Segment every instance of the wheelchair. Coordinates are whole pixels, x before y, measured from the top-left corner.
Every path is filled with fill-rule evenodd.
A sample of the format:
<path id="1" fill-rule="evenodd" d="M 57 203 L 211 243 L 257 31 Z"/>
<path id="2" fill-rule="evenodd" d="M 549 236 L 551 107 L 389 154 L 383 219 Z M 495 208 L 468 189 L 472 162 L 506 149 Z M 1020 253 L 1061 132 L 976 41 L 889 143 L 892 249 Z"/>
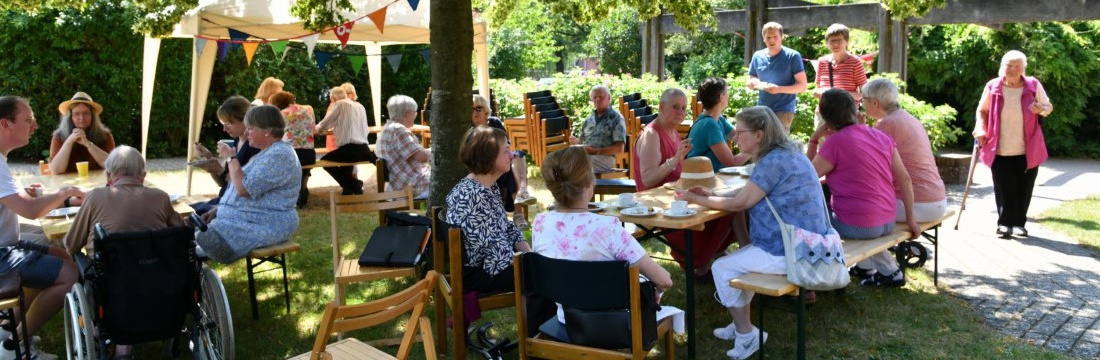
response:
<path id="1" fill-rule="evenodd" d="M 89 258 L 77 253 L 74 257 L 80 270 L 81 278 L 66 296 L 64 304 L 66 359 L 102 360 L 110 358 L 109 345 L 129 345 L 161 340 L 171 340 L 165 348 L 165 356 L 177 355 L 173 342 L 181 337 L 188 341 L 195 360 L 233 360 L 235 350 L 232 318 L 226 293 L 218 275 L 206 265 L 204 256 L 196 253 L 193 228 L 185 226 L 165 229 L 108 234 L 99 223 L 94 227 L 95 249 Z M 201 230 L 206 231 L 206 225 L 196 216 L 192 215 L 192 223 Z"/>

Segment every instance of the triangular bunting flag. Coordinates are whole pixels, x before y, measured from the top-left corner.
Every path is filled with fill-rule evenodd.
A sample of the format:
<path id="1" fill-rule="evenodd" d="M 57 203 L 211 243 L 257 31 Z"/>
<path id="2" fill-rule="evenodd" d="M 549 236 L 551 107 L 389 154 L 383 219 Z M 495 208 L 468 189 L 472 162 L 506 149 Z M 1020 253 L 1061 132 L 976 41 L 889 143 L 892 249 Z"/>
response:
<path id="1" fill-rule="evenodd" d="M 353 69 L 354 74 L 358 75 L 365 61 L 366 55 L 351 55 L 347 55 Z"/>
<path id="2" fill-rule="evenodd" d="M 378 29 L 380 33 L 384 33 L 385 20 L 388 7 L 388 5 L 367 15 L 368 18 L 375 24 Z"/>
<path id="3" fill-rule="evenodd" d="M 397 53 L 399 54 L 393 54 L 385 55 L 394 73 L 397 73 L 403 54 Z"/>
<path id="4" fill-rule="evenodd" d="M 289 41 L 278 41 L 269 43 L 273 51 L 274 55 L 282 61 L 285 56 L 285 52 L 288 42 Z"/>
<path id="5" fill-rule="evenodd" d="M 430 49 L 424 49 L 420 51 L 420 52 L 426 64 L 427 63 L 430 67 Z"/>
<path id="6" fill-rule="evenodd" d="M 341 45 L 341 49 L 345 48 L 353 26 L 355 22 L 350 20 L 349 22 L 345 23 L 340 26 L 333 28 L 333 32 L 340 41 Z"/>
<path id="7" fill-rule="evenodd" d="M 205 48 L 206 42 L 207 44 L 207 39 L 197 38 L 195 38 L 194 41 L 195 51 L 197 55 L 201 57 L 202 54 Z"/>
<path id="8" fill-rule="evenodd" d="M 229 36 L 232 40 L 237 41 L 242 41 L 246 40 L 251 36 L 248 34 L 228 27 Z M 233 43 L 230 50 L 236 50 L 236 48 L 240 46 L 240 43 Z"/>
<path id="9" fill-rule="evenodd" d="M 229 51 L 230 47 L 228 43 L 220 41 L 217 41 L 217 48 L 219 61 L 224 61 Z"/>
<path id="10" fill-rule="evenodd" d="M 248 66 L 250 66 L 253 57 L 259 45 L 259 42 L 246 42 L 242 44 L 245 53 L 246 59 Z"/>
<path id="11" fill-rule="evenodd" d="M 327 63 L 332 59 L 335 54 L 333 53 L 318 51 L 314 53 L 319 70 L 323 71 Z"/>
<path id="12" fill-rule="evenodd" d="M 312 55 L 315 47 L 318 40 L 319 34 L 313 34 L 300 39 L 307 45 L 307 56 Z"/>
<path id="13" fill-rule="evenodd" d="M 408 0 L 408 2 L 413 11 L 416 11 L 419 4 L 420 0 Z"/>

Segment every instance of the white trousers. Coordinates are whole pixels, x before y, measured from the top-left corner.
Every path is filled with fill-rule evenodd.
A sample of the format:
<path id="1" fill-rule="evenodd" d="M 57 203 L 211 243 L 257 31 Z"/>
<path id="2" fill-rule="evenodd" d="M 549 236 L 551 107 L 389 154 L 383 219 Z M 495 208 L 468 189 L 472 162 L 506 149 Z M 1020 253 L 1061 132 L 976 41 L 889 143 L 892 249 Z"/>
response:
<path id="1" fill-rule="evenodd" d="M 946 212 L 946 199 L 934 202 L 920 203 L 915 202 L 913 205 L 914 215 L 918 223 L 921 223 L 940 219 Z M 901 222 L 908 221 L 905 217 L 904 206 L 902 199 L 896 199 L 896 221 Z"/>
<path id="2" fill-rule="evenodd" d="M 787 274 L 786 261 L 784 257 L 771 255 L 762 249 L 750 244 L 714 261 L 711 266 L 712 275 L 716 285 L 719 302 L 726 307 L 743 307 L 748 305 L 752 298 L 753 292 L 734 288 L 729 285 L 730 280 L 745 274 L 754 272 L 768 274 Z"/>

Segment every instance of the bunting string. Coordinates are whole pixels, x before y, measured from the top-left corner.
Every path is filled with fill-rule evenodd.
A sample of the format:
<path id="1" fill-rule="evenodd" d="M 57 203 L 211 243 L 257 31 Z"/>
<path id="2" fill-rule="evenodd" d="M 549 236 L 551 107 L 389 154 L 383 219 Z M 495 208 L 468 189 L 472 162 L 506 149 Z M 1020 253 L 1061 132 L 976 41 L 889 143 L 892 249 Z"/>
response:
<path id="1" fill-rule="evenodd" d="M 347 23 L 343 23 L 338 25 L 318 31 L 306 34 L 285 38 L 271 39 L 249 40 L 245 39 L 239 40 L 235 38 L 225 39 L 201 35 L 193 35 L 193 37 L 198 39 L 213 40 L 220 42 L 233 44 L 254 43 L 262 43 L 282 41 L 295 40 L 315 35 L 319 35 L 326 32 L 332 32 L 339 28 L 345 27 Z M 380 11 L 384 12 L 386 8 L 403 0 L 395 0 L 376 10 L 347 22 L 353 23 L 366 18 L 368 18 Z M 203 19 L 204 22 L 210 23 L 216 26 L 224 27 L 232 33 L 237 31 L 226 26 L 216 23 L 207 19 Z M 415 11 L 416 6 L 411 4 L 415 3 L 419 4 L 418 0 L 404 0 L 408 1 Z M 383 25 L 376 22 L 376 26 L 381 30 Z"/>

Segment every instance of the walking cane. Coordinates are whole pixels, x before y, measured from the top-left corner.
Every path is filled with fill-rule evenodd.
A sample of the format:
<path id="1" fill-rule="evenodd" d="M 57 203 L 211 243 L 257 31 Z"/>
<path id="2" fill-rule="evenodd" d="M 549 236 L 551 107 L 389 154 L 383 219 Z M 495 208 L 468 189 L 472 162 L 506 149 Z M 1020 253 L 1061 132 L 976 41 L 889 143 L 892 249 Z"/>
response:
<path id="1" fill-rule="evenodd" d="M 978 160 L 978 151 L 980 148 L 976 140 L 975 140 L 970 163 L 967 180 L 959 211 L 954 229 L 958 231 L 959 224 L 963 210 L 965 210 L 966 202 L 972 183 L 977 160 Z"/>

